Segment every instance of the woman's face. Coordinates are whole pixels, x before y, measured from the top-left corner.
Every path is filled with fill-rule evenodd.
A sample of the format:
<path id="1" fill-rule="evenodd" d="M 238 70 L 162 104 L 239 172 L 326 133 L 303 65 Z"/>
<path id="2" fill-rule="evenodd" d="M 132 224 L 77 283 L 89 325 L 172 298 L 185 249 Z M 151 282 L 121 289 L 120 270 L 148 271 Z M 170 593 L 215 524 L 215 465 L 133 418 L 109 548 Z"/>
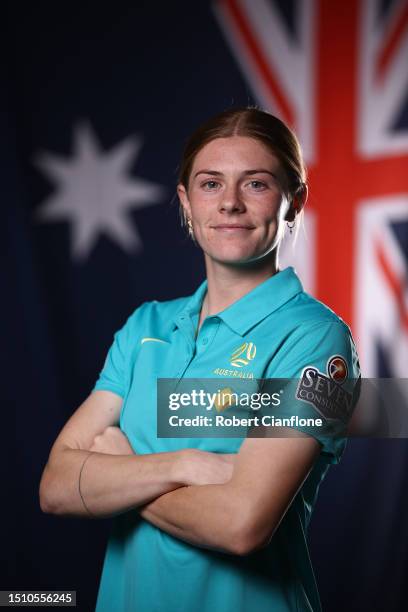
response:
<path id="1" fill-rule="evenodd" d="M 216 261 L 223 263 L 243 264 L 260 260 L 273 250 L 279 242 L 289 204 L 284 194 L 286 177 L 279 161 L 264 144 L 253 138 L 238 136 L 218 138 L 210 142 L 201 149 L 195 158 L 190 176 L 188 191 L 182 185 L 178 185 L 178 193 L 187 215 L 191 218 L 196 240 L 207 256 Z"/>

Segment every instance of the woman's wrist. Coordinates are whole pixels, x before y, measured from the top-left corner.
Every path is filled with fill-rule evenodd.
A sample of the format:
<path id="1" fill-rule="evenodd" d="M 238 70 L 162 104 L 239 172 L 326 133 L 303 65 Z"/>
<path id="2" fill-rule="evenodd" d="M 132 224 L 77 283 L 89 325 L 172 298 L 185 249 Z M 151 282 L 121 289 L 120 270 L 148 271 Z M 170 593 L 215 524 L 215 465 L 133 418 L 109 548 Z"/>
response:
<path id="1" fill-rule="evenodd" d="M 191 485 L 192 479 L 192 464 L 194 460 L 194 449 L 182 449 L 174 452 L 174 458 L 172 463 L 170 476 L 172 484 L 183 486 Z"/>

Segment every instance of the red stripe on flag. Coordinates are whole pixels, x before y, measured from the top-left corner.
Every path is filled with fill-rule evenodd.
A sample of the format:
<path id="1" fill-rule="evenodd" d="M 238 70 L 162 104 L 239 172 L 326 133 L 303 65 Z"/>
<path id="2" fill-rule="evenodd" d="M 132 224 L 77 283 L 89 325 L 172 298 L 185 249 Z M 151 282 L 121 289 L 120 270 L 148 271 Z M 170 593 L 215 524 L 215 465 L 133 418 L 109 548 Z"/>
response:
<path id="1" fill-rule="evenodd" d="M 357 91 L 356 72 L 358 42 L 359 0 L 349 0 L 342 5 L 341 12 L 335 9 L 336 4 L 329 0 L 320 0 L 317 4 L 317 54 L 316 81 L 317 89 L 316 104 L 317 132 L 316 137 L 317 163 L 309 169 L 311 190 L 315 196 L 313 208 L 317 213 L 316 274 L 316 296 L 337 312 L 347 323 L 352 324 L 352 299 L 354 250 L 355 246 L 355 211 L 356 205 L 355 190 L 358 177 L 355 176 L 355 145 L 356 123 L 355 115 Z"/>
<path id="2" fill-rule="evenodd" d="M 402 325 L 408 333 L 408 312 L 405 305 L 404 298 L 404 285 L 402 280 L 397 277 L 388 262 L 382 246 L 377 242 L 375 250 L 377 259 L 387 281 L 389 287 L 394 296 L 398 309 Z"/>
<path id="3" fill-rule="evenodd" d="M 256 39 L 249 26 L 249 21 L 241 9 L 237 0 L 224 0 L 220 3 L 223 4 L 226 12 L 233 23 L 238 30 L 246 47 L 248 53 L 258 69 L 265 86 L 267 87 L 278 104 L 282 118 L 291 125 L 294 125 L 294 113 L 281 89 L 269 68 L 268 62 L 263 53 L 261 48 Z"/>
<path id="4" fill-rule="evenodd" d="M 380 51 L 377 66 L 377 75 L 381 80 L 384 76 L 392 58 L 395 55 L 397 48 L 408 28 L 408 2 L 405 1 L 403 9 L 396 22 L 394 23 L 392 28 Z"/>
<path id="5" fill-rule="evenodd" d="M 354 173 L 358 178 L 358 182 L 355 187 L 356 193 L 358 198 L 362 198 L 379 197 L 399 193 L 408 193 L 408 155 L 406 153 L 389 157 L 382 157 L 375 159 L 357 159 L 355 165 Z"/>

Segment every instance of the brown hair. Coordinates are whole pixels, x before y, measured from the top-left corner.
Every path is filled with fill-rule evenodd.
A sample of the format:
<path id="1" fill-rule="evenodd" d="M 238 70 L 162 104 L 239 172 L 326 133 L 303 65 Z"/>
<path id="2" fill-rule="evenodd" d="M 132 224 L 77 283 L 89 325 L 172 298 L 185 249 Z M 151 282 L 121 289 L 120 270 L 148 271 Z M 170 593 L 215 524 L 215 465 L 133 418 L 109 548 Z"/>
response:
<path id="1" fill-rule="evenodd" d="M 180 165 L 178 181 L 187 189 L 190 176 L 195 157 L 204 146 L 214 139 L 235 136 L 244 136 L 260 140 L 278 158 L 284 170 L 287 180 L 287 196 L 291 201 L 297 193 L 305 188 L 306 176 L 306 171 L 299 142 L 294 132 L 279 119 L 271 114 L 253 107 L 242 107 L 224 111 L 209 119 L 192 134 L 186 143 Z"/>

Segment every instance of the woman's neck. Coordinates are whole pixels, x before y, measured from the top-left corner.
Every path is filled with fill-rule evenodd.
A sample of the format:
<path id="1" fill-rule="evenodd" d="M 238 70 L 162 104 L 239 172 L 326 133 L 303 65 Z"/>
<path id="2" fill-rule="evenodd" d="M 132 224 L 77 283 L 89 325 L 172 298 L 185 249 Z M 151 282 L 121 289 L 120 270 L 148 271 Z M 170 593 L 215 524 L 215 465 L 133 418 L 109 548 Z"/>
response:
<path id="1" fill-rule="evenodd" d="M 236 266 L 230 266 L 216 262 L 206 257 L 206 266 L 208 286 L 207 292 L 203 305 L 202 313 L 204 317 L 215 314 L 223 310 L 248 293 L 257 286 L 275 274 L 278 270 L 276 255 L 272 258 L 267 259 L 262 266 L 259 262 L 255 265 L 242 267 Z"/>

